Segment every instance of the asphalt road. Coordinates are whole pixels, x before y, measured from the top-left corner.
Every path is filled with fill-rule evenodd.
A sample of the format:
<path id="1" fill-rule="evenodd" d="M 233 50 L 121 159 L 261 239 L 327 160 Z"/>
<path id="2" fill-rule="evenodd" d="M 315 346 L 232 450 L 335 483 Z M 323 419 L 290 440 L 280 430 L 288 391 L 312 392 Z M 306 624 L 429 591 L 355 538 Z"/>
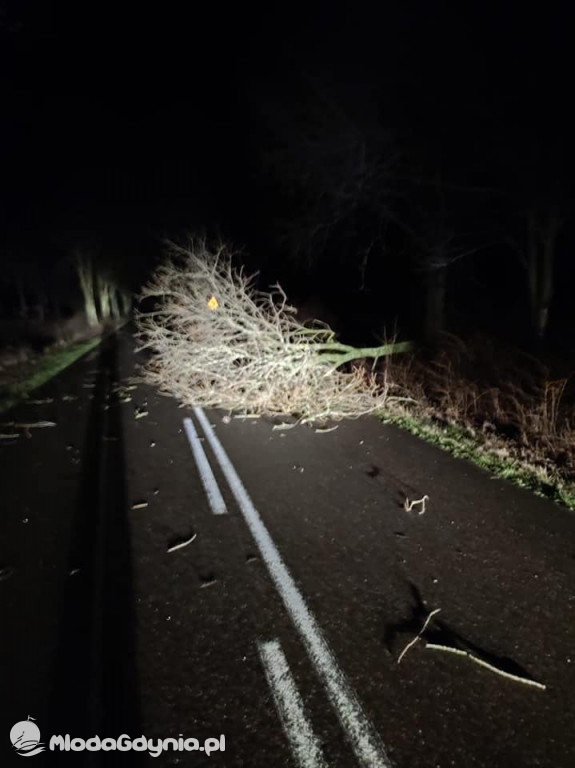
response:
<path id="1" fill-rule="evenodd" d="M 154 758 L 146 751 L 45 751 L 35 756 L 36 765 L 179 765 L 250 766 L 468 768 L 572 767 L 575 763 L 575 517 L 571 514 L 373 418 L 343 423 L 328 433 L 301 426 L 282 430 L 274 420 L 226 418 L 228 414 L 185 409 L 141 384 L 128 389 L 138 360 L 127 332 L 115 336 L 35 394 L 36 401 L 0 416 L 1 434 L 20 433 L 20 438 L 0 438 L 2 497 L 0 540 L 1 766 L 20 761 L 8 737 L 14 724 L 34 717 L 46 747 L 51 736 L 160 739 L 181 738 L 192 751 L 167 749 Z M 408 648 L 432 611 L 436 611 L 421 638 Z M 426 503 L 407 510 L 404 503 L 426 496 Z M 51 427 L 16 427 L 49 420 Z"/>

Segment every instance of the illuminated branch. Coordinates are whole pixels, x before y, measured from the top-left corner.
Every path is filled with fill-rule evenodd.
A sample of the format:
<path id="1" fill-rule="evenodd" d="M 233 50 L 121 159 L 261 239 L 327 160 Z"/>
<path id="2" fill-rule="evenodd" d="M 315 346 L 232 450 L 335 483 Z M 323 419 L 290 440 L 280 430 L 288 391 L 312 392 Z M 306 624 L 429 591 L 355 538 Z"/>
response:
<path id="1" fill-rule="evenodd" d="M 143 297 L 157 298 L 157 309 L 136 316 L 143 347 L 154 351 L 146 370 L 147 381 L 179 398 L 183 403 L 261 414 L 292 414 L 305 421 L 358 416 L 380 410 L 388 400 L 387 387 L 377 383 L 374 376 L 359 370 L 345 372 L 339 369 L 344 363 L 367 356 L 376 358 L 405 349 L 405 345 L 386 344 L 381 347 L 358 349 L 339 343 L 330 327 L 319 323 L 308 326 L 297 321 L 296 313 L 279 285 L 270 293 L 258 292 L 254 287 L 254 279 L 232 265 L 232 255 L 223 245 L 211 252 L 204 242 L 194 242 L 187 249 L 172 246 L 170 260 L 157 270 L 152 281 L 143 291 Z"/>

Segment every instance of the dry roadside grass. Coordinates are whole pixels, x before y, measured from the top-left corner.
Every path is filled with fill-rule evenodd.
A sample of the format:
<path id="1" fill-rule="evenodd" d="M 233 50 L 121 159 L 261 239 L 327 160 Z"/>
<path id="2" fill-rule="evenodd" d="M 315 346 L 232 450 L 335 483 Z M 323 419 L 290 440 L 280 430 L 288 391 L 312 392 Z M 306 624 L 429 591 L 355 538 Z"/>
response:
<path id="1" fill-rule="evenodd" d="M 408 399 L 392 400 L 386 417 L 486 467 L 575 509 L 575 385 L 570 377 L 554 375 L 550 368 L 534 357 L 479 335 L 465 341 L 454 336 L 445 335 L 442 344 L 433 355 L 416 354 L 388 358 L 382 373 L 389 393 Z"/>

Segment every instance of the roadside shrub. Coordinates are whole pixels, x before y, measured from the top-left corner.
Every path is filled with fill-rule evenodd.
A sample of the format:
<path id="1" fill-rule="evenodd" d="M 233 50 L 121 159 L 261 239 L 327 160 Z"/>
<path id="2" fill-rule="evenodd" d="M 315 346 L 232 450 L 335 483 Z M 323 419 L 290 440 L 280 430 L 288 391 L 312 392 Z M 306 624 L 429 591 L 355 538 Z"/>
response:
<path id="1" fill-rule="evenodd" d="M 517 462 L 532 472 L 543 484 L 562 487 L 575 485 L 575 403 L 573 397 L 566 397 L 569 379 L 555 378 L 544 364 L 535 358 L 479 335 L 467 341 L 445 334 L 441 345 L 431 358 L 420 355 L 386 358 L 385 375 L 390 395 L 391 415 L 399 419 L 413 417 L 449 427 L 463 429 L 466 436 L 475 438 L 477 445 L 504 459 Z"/>

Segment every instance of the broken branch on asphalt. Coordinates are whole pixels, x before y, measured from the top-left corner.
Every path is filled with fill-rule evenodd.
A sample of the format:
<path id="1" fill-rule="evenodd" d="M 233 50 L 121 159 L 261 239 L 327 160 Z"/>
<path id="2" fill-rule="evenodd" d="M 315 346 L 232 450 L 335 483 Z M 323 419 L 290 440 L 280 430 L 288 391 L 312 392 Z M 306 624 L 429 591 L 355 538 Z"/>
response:
<path id="1" fill-rule="evenodd" d="M 54 422 L 48 421 L 39 421 L 31 423 L 9 422 L 5 422 L 2 426 L 9 427 L 22 430 L 26 437 L 30 438 L 31 436 L 30 429 L 39 428 L 45 428 L 54 427 L 58 425 Z"/>
<path id="2" fill-rule="evenodd" d="M 468 658 L 476 664 L 500 676 L 514 681 L 524 685 L 533 687 L 542 690 L 547 690 L 545 685 L 534 680 L 507 672 L 496 666 L 482 659 L 468 651 L 451 646 L 434 643 L 426 643 L 426 648 L 430 650 L 441 651 Z"/>
<path id="3" fill-rule="evenodd" d="M 420 631 L 405 647 L 398 658 L 397 663 L 399 664 L 409 649 L 415 645 L 421 638 L 423 634 L 427 628 L 430 622 L 435 615 L 440 612 L 441 609 L 438 608 L 430 612 L 425 621 Z"/>
<path id="4" fill-rule="evenodd" d="M 421 509 L 417 512 L 420 515 L 424 514 L 426 510 L 426 502 L 429 501 L 429 497 L 426 493 L 422 498 L 418 500 L 414 500 L 410 502 L 407 496 L 404 502 L 404 509 L 408 512 L 412 511 L 413 508 L 418 505 L 421 505 Z"/>
<path id="5" fill-rule="evenodd" d="M 167 549 L 167 552 L 170 553 L 176 551 L 185 547 L 192 543 L 197 537 L 197 533 L 194 533 L 192 536 L 185 540 L 175 544 Z"/>
<path id="6" fill-rule="evenodd" d="M 397 660 L 398 665 L 409 650 L 416 645 L 419 641 L 423 641 L 426 649 L 453 654 L 462 657 L 467 658 L 474 663 L 490 671 L 499 676 L 512 681 L 541 690 L 546 690 L 546 685 L 527 677 L 508 672 L 495 665 L 466 649 L 459 648 L 454 646 L 437 643 L 428 642 L 423 636 L 430 624 L 434 616 L 438 614 L 441 609 L 437 608 L 430 612 L 427 616 L 421 629 L 415 637 L 407 643 Z"/>

